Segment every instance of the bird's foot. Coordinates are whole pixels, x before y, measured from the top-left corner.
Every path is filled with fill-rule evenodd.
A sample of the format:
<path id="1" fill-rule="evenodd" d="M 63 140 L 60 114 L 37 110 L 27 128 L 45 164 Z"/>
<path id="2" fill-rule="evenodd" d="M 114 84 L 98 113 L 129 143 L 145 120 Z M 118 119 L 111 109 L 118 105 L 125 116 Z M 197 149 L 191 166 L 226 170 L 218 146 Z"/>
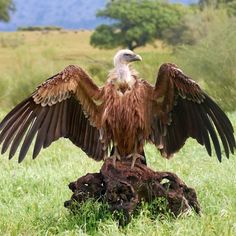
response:
<path id="1" fill-rule="evenodd" d="M 133 154 L 129 154 L 127 157 L 127 159 L 128 159 L 132 158 L 131 169 L 133 168 L 137 159 L 141 159 L 141 160 L 145 161 L 145 157 L 143 155 L 136 153 L 131 153 Z"/>
<path id="2" fill-rule="evenodd" d="M 117 160 L 121 161 L 121 156 L 117 153 L 115 152 L 114 154 L 105 158 L 105 160 L 108 159 L 112 159 L 113 163 L 114 168 L 116 166 L 116 162 Z"/>

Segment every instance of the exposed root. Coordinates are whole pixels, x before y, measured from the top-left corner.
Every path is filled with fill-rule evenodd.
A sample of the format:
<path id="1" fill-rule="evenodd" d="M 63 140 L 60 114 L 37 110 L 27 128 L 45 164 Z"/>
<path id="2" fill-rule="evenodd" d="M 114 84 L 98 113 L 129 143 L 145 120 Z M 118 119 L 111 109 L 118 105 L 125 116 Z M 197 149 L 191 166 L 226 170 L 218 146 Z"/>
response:
<path id="1" fill-rule="evenodd" d="M 194 209 L 196 213 L 200 213 L 200 209 L 195 190 L 186 186 L 184 182 L 173 173 L 169 172 L 155 172 L 142 163 L 140 159 L 136 161 L 135 166 L 131 169 L 131 161 L 116 161 L 116 166 L 114 167 L 112 159 L 107 159 L 104 163 L 99 173 L 88 174 L 69 184 L 69 188 L 73 191 L 73 194 L 70 201 L 65 202 L 65 207 L 72 209 L 75 203 L 78 205 L 90 198 L 108 203 L 112 212 L 117 211 L 122 211 L 126 217 L 126 221 L 121 224 L 125 224 L 129 222 L 132 212 L 140 205 L 142 201 L 150 203 L 157 199 L 166 199 L 168 209 L 176 216 Z"/>

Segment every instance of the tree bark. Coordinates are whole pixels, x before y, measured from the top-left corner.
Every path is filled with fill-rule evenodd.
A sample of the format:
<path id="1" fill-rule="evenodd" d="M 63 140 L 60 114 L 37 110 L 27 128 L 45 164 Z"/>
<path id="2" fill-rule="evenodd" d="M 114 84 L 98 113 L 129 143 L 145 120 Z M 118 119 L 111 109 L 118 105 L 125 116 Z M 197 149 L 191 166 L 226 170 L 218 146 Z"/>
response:
<path id="1" fill-rule="evenodd" d="M 70 200 L 65 202 L 64 206 L 72 210 L 74 205 L 78 206 L 89 198 L 108 203 L 112 212 L 117 211 L 122 211 L 126 218 L 125 222 L 122 223 L 123 225 L 128 223 L 133 212 L 141 203 L 143 201 L 150 203 L 157 199 L 165 199 L 167 203 L 167 208 L 176 216 L 189 211 L 189 210 L 194 209 L 196 213 L 200 213 L 200 206 L 198 202 L 195 190 L 186 186 L 186 185 L 176 174 L 169 172 L 155 172 L 137 160 L 135 166 L 131 170 L 131 162 L 127 161 L 125 162 L 117 161 L 114 167 L 112 160 L 108 159 L 104 163 L 99 173 L 88 174 L 69 184 L 69 188 L 72 190 L 73 194 Z"/>

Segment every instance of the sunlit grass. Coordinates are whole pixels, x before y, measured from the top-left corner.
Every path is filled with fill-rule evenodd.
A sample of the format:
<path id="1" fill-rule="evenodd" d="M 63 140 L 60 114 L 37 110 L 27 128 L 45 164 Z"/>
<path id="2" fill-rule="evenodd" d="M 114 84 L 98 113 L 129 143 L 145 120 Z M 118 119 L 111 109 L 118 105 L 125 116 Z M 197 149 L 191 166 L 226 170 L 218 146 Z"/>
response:
<path id="1" fill-rule="evenodd" d="M 67 186 L 69 182 L 73 181 L 87 173 L 98 172 L 102 163 L 98 163 L 90 159 L 81 151 L 66 140 L 61 139 L 42 152 L 36 160 L 32 161 L 29 154 L 24 162 L 19 165 L 16 158 L 8 162 L 6 154 L 0 160 L 0 235 L 6 234 L 17 235 L 43 235 L 47 234 L 74 235 L 150 235 L 235 235 L 236 231 L 236 156 L 232 156 L 229 160 L 225 158 L 220 164 L 215 156 L 208 157 L 205 150 L 193 140 L 189 140 L 183 149 L 171 160 L 162 159 L 153 146 L 146 146 L 148 165 L 157 171 L 172 171 L 185 181 L 187 185 L 195 188 L 202 208 L 202 217 L 194 214 L 176 219 L 170 218 L 152 220 L 144 209 L 139 216 L 135 217 L 129 225 L 123 229 L 119 228 L 116 223 L 105 210 L 102 215 L 100 204 L 88 204 L 76 215 L 70 214 L 63 206 L 64 201 L 70 199 L 71 193 Z M 230 116 L 236 126 L 235 115 Z"/>

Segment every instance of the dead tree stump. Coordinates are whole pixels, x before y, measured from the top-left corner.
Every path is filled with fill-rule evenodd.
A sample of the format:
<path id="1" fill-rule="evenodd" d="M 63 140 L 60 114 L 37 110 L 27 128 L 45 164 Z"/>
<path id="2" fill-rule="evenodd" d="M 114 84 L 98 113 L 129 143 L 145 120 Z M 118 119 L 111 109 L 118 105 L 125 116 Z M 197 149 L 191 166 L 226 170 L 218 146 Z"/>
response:
<path id="1" fill-rule="evenodd" d="M 121 211 L 125 214 L 127 223 L 129 220 L 131 215 L 136 208 L 142 201 L 151 202 L 159 198 L 164 198 L 167 202 L 167 207 L 175 216 L 193 209 L 198 213 L 200 213 L 200 209 L 195 190 L 186 186 L 186 185 L 176 174 L 169 172 L 156 172 L 152 170 L 145 165 L 137 161 L 133 169 L 131 169 L 131 162 L 127 161 L 125 162 L 117 161 L 114 167 L 112 160 L 107 159 L 104 163 L 99 173 L 88 174 L 69 184 L 69 187 L 73 193 L 71 200 L 65 202 L 64 206 L 72 210 L 76 203 L 78 205 L 91 198 L 100 201 L 108 203 L 112 212 L 117 211 Z"/>

